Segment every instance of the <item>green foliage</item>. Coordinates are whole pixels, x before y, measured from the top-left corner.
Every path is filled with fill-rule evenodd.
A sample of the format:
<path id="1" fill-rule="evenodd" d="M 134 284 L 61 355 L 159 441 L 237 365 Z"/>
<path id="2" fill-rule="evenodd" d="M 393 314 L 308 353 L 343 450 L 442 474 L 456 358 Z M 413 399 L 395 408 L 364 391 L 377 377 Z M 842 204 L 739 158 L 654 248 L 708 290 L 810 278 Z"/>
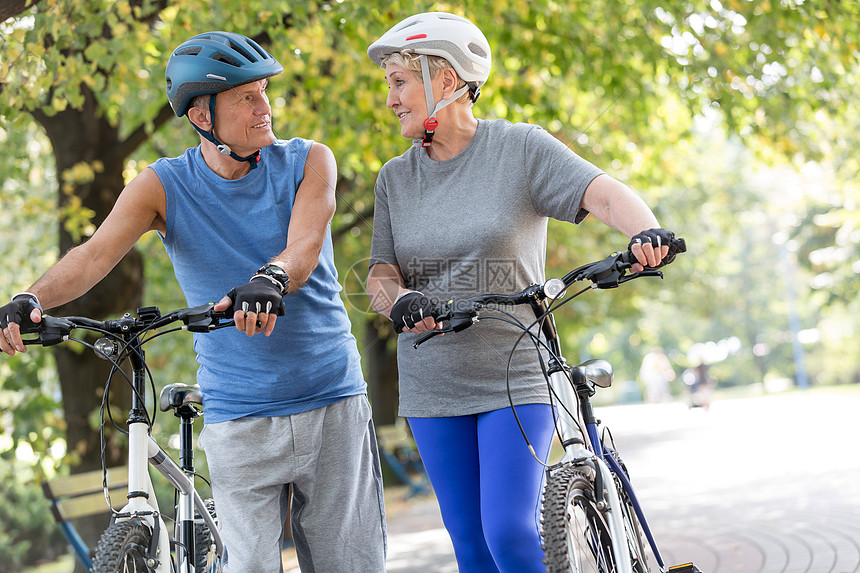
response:
<path id="1" fill-rule="evenodd" d="M 0 573 L 12 573 L 17 572 L 41 559 L 53 558 L 65 551 L 65 541 L 55 524 L 50 509 L 50 505 L 43 495 L 39 486 L 32 481 L 33 475 L 27 464 L 0 456 L 0 496 L 4 501 L 0 508 Z"/>

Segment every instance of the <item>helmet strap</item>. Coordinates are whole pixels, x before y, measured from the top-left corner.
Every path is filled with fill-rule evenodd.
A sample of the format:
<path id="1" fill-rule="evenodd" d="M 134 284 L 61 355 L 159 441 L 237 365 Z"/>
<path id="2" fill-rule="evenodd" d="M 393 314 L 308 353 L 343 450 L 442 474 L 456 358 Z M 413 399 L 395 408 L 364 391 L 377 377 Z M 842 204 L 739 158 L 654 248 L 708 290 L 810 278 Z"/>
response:
<path id="1" fill-rule="evenodd" d="M 451 97 L 442 100 L 434 106 L 430 72 L 428 59 L 426 55 L 420 54 L 420 60 L 428 113 L 428 119 L 424 121 L 425 134 L 421 144 L 425 148 L 429 147 L 432 142 L 433 136 L 438 125 L 438 120 L 435 118 L 438 112 L 452 103 L 465 93 L 470 90 L 469 85 L 462 87 L 454 92 Z"/>
<path id="2" fill-rule="evenodd" d="M 237 161 L 245 161 L 249 163 L 251 169 L 256 168 L 260 160 L 260 150 L 246 157 L 242 157 L 233 152 L 228 145 L 219 141 L 214 134 L 214 122 L 215 100 L 217 94 L 211 94 L 209 101 L 210 122 L 213 127 L 208 131 L 202 129 L 192 122 L 190 122 L 195 129 L 206 139 L 215 145 L 218 152 L 228 156 Z"/>

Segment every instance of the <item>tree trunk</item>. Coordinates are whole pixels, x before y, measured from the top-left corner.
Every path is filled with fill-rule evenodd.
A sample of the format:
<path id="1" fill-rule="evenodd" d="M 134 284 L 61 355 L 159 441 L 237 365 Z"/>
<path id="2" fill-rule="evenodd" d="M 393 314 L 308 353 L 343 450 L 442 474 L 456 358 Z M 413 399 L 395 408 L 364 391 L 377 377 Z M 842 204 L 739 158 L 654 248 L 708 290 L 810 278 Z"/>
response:
<path id="1" fill-rule="evenodd" d="M 363 353 L 367 366 L 367 373 L 370 399 L 373 409 L 374 424 L 378 426 L 393 424 L 396 418 L 399 397 L 398 390 L 398 375 L 396 355 L 396 337 L 392 330 L 390 321 L 384 317 L 377 315 L 365 321 L 365 345 Z"/>
<path id="2" fill-rule="evenodd" d="M 99 115 L 94 97 L 87 91 L 86 101 L 81 110 L 68 109 L 51 117 L 35 111 L 35 117 L 45 129 L 53 146 L 60 186 L 59 205 L 61 210 L 67 205 L 71 196 L 80 197 L 83 206 L 95 212 L 92 222 L 96 227 L 104 221 L 124 186 L 122 171 L 125 158 L 116 155 L 120 140 L 119 131 Z M 100 468 L 102 455 L 97 427 L 91 424 L 91 414 L 98 410 L 111 367 L 110 363 L 96 357 L 95 353 L 78 345 L 61 345 L 55 351 L 63 400 L 68 449 L 67 462 L 73 474 Z M 141 305 L 143 285 L 143 267 L 141 255 L 134 248 L 120 262 L 109 275 L 85 295 L 55 310 L 53 314 L 84 316 L 99 319 L 134 311 Z M 129 409 L 131 392 L 123 376 L 117 373 L 111 386 L 110 396 L 115 420 L 122 428 Z M 104 454 L 106 468 L 122 464 L 127 460 L 126 440 L 119 441 L 119 435 L 108 421 L 106 429 L 108 444 Z M 74 165 L 83 162 L 92 165 L 99 160 L 103 166 L 91 181 L 73 182 L 71 191 L 62 177 Z M 107 524 L 103 515 L 82 520 L 77 525 L 84 540 L 92 547 Z M 75 238 L 60 220 L 60 251 L 62 255 L 77 243 Z"/>

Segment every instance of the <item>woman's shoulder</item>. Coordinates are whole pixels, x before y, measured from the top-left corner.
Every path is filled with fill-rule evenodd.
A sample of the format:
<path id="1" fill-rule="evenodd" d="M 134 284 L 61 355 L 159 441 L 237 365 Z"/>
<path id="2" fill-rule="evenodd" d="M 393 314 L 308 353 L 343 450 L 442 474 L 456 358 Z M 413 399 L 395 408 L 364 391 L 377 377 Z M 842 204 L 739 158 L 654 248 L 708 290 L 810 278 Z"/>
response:
<path id="1" fill-rule="evenodd" d="M 490 139 L 503 139 L 508 142 L 515 141 L 524 143 L 529 138 L 531 134 L 537 131 L 543 131 L 543 129 L 538 125 L 521 122 L 511 122 L 505 119 L 493 119 L 489 120 L 480 120 L 486 127 L 486 131 Z"/>
<path id="2" fill-rule="evenodd" d="M 384 163 L 379 172 L 379 176 L 390 175 L 398 173 L 402 169 L 412 169 L 415 163 L 420 160 L 418 153 L 423 149 L 418 145 L 412 145 L 401 154 L 391 158 Z"/>

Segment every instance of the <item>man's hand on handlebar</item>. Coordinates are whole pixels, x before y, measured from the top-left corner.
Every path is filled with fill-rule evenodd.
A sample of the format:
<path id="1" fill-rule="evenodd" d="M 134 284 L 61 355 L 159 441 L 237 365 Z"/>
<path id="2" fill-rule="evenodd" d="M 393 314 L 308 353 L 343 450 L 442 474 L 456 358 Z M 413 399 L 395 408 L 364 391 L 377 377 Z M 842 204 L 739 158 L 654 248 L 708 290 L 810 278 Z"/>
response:
<path id="1" fill-rule="evenodd" d="M 645 267 L 652 268 L 658 268 L 670 263 L 674 260 L 675 253 L 670 254 L 670 242 L 674 237 L 674 233 L 661 228 L 655 228 L 640 232 L 632 237 L 628 245 L 628 249 L 634 256 L 638 262 L 633 264 L 629 271 L 636 273 L 642 271 Z"/>
<path id="2" fill-rule="evenodd" d="M 233 318 L 236 328 L 250 336 L 261 333 L 268 337 L 274 329 L 276 321 L 282 305 L 283 296 L 278 288 L 271 282 L 263 277 L 251 279 L 247 284 L 233 289 L 215 305 L 214 310 L 221 312 L 233 307 Z"/>
<path id="3" fill-rule="evenodd" d="M 11 302 L 0 308 L 0 328 L 3 332 L 0 336 L 0 350 L 12 357 L 16 352 L 26 352 L 26 348 L 21 338 L 21 325 L 28 322 L 37 323 L 41 322 L 42 309 L 37 298 L 29 293 L 23 293 L 14 296 Z"/>

